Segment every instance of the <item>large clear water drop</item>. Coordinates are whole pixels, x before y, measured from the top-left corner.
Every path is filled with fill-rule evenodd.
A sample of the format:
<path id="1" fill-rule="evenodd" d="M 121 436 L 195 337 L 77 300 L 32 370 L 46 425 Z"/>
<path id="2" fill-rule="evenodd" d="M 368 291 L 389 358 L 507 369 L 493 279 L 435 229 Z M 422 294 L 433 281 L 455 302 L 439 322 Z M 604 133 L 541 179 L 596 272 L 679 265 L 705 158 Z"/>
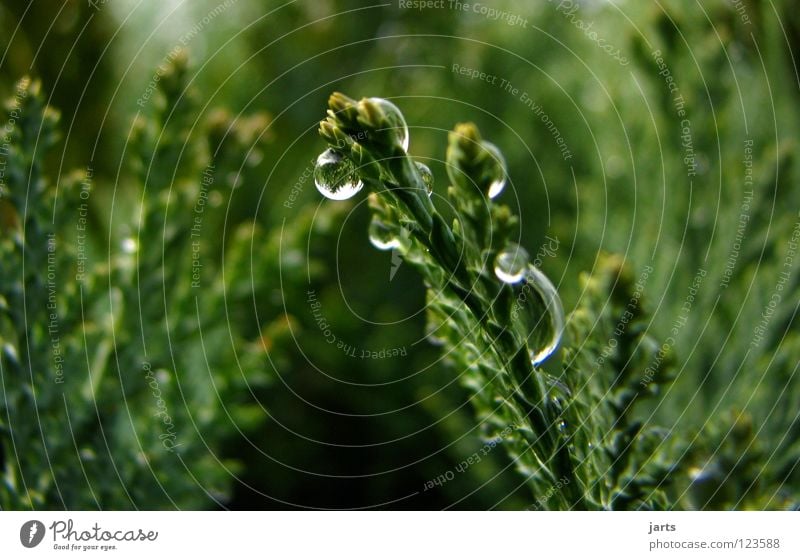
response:
<path id="1" fill-rule="evenodd" d="M 382 98 L 373 97 L 368 100 L 379 106 L 387 117 L 390 127 L 397 131 L 398 139 L 404 150 L 407 152 L 409 147 L 409 130 L 404 117 L 398 107 L 391 102 Z"/>
<path id="2" fill-rule="evenodd" d="M 516 330 L 526 336 L 532 366 L 538 367 L 555 353 L 561 341 L 565 326 L 565 318 L 562 304 L 555 287 L 545 274 L 532 264 L 528 264 L 522 280 L 514 285 L 516 298 L 512 308 L 511 317 Z"/>
<path id="3" fill-rule="evenodd" d="M 512 243 L 497 255 L 494 265 L 494 270 L 495 274 L 501 281 L 511 284 L 515 284 L 523 280 L 529 263 L 529 256 L 527 252 L 523 247 Z"/>
<path id="4" fill-rule="evenodd" d="M 316 187 L 321 194 L 327 198 L 334 200 L 345 200 L 351 198 L 363 188 L 363 184 L 358 175 L 355 165 L 347 158 L 332 149 L 326 149 L 317 159 L 314 171 L 314 178 Z"/>
<path id="5" fill-rule="evenodd" d="M 507 175 L 506 168 L 506 162 L 500 151 L 495 145 L 488 142 L 483 142 L 484 149 L 488 152 L 491 157 L 490 161 L 489 172 L 491 181 L 488 187 L 488 196 L 491 200 L 498 196 L 503 190 L 506 184 L 506 179 Z"/>

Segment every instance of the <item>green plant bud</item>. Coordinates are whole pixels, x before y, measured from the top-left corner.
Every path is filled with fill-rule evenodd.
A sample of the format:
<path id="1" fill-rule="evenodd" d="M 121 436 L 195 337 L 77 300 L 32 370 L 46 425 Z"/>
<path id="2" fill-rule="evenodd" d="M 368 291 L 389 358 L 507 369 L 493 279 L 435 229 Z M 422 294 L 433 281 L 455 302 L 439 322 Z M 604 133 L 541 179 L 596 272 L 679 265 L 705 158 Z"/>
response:
<path id="1" fill-rule="evenodd" d="M 182 92 L 185 86 L 185 79 L 189 64 L 188 50 L 181 48 L 171 57 L 170 63 L 160 72 L 159 86 L 166 95 L 171 98 L 176 97 Z"/>
<path id="2" fill-rule="evenodd" d="M 363 98 L 357 103 L 358 115 L 358 131 L 359 139 L 362 134 L 368 137 L 371 144 L 375 145 L 385 156 L 392 156 L 401 150 L 405 152 L 408 146 L 408 129 L 402 114 L 394 104 L 382 98 Z"/>
<path id="3" fill-rule="evenodd" d="M 476 190 L 491 199 L 499 195 L 506 183 L 506 166 L 504 158 L 498 148 L 494 145 L 481 139 L 479 131 L 473 123 L 459 123 L 450 134 L 447 153 L 448 173 L 451 180 L 464 193 L 473 196 Z"/>
<path id="4" fill-rule="evenodd" d="M 385 126 L 389 123 L 379 105 L 370 99 L 364 98 L 357 102 L 358 116 L 358 122 L 368 129 L 377 129 Z"/>
<path id="5" fill-rule="evenodd" d="M 326 121 L 322 121 L 320 124 L 319 132 L 331 146 L 338 151 L 345 152 L 351 149 L 353 142 L 351 135 L 340 127 L 330 116 Z"/>
<path id="6" fill-rule="evenodd" d="M 446 154 L 447 171 L 449 179 L 454 186 L 449 190 L 450 198 L 456 200 L 463 193 L 472 195 L 475 191 L 475 187 L 470 180 L 469 167 L 474 155 L 474 146 L 478 144 L 474 137 L 477 133 L 477 128 L 469 124 L 458 124 L 453 131 L 448 134 L 448 146 Z"/>
<path id="7" fill-rule="evenodd" d="M 348 127 L 355 127 L 358 117 L 358 111 L 355 100 L 339 92 L 334 92 L 329 98 L 328 104 L 329 108 L 328 114 L 335 120 L 337 120 Z"/>
<path id="8" fill-rule="evenodd" d="M 332 122 L 329 118 L 328 120 L 321 121 L 318 131 L 319 133 L 328 143 L 335 144 L 336 140 L 335 130 L 337 129 L 337 125 Z"/>
<path id="9" fill-rule="evenodd" d="M 232 116 L 228 110 L 224 109 L 215 109 L 210 114 L 207 120 L 207 130 L 209 150 L 212 155 L 217 154 L 226 138 L 229 133 L 233 120 Z"/>
<path id="10" fill-rule="evenodd" d="M 398 144 L 407 152 L 409 147 L 409 133 L 406 121 L 402 113 L 396 105 L 389 101 L 382 98 L 374 97 L 368 99 L 372 104 L 380 109 L 382 113 L 382 124 L 393 133 Z"/>

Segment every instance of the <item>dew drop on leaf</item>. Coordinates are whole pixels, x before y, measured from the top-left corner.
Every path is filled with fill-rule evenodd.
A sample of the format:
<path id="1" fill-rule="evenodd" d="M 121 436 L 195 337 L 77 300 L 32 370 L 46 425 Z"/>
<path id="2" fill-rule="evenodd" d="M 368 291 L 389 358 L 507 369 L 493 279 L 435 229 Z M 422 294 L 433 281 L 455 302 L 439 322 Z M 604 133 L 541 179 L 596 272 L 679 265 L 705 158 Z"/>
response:
<path id="1" fill-rule="evenodd" d="M 327 149 L 318 157 L 314 171 L 314 178 L 316 187 L 321 194 L 327 198 L 334 200 L 345 200 L 351 198 L 363 188 L 363 183 L 358 176 L 355 165 L 347 158 L 331 149 Z"/>
<path id="2" fill-rule="evenodd" d="M 526 250 L 520 246 L 512 243 L 497 255 L 494 265 L 494 271 L 496 276 L 503 282 L 511 284 L 515 284 L 521 281 L 525 275 L 526 270 L 529 262 L 529 256 Z"/>
<path id="3" fill-rule="evenodd" d="M 399 248 L 401 243 L 394 230 L 377 217 L 373 217 L 368 229 L 369 240 L 373 246 L 380 250 L 389 250 Z"/>
<path id="4" fill-rule="evenodd" d="M 483 147 L 490 156 L 491 161 L 488 170 L 490 177 L 490 181 L 487 194 L 490 199 L 497 197 L 503 190 L 506 184 L 506 162 L 500 151 L 495 145 L 488 142 L 483 142 Z"/>
<path id="5" fill-rule="evenodd" d="M 369 100 L 380 107 L 386 116 L 391 127 L 397 131 L 398 139 L 404 150 L 408 152 L 409 144 L 409 132 L 407 124 L 404 117 L 398 107 L 391 102 L 382 98 L 374 97 Z"/>
<path id="6" fill-rule="evenodd" d="M 420 162 L 414 162 L 421 176 L 427 192 L 430 197 L 433 191 L 434 179 L 433 174 L 428 166 Z"/>
<path id="7" fill-rule="evenodd" d="M 514 285 L 515 299 L 511 313 L 511 318 L 515 329 L 526 336 L 532 366 L 537 367 L 553 355 L 561 341 L 565 326 L 564 312 L 560 298 L 555 288 L 548 278 L 534 265 L 528 264 L 522 281 Z"/>

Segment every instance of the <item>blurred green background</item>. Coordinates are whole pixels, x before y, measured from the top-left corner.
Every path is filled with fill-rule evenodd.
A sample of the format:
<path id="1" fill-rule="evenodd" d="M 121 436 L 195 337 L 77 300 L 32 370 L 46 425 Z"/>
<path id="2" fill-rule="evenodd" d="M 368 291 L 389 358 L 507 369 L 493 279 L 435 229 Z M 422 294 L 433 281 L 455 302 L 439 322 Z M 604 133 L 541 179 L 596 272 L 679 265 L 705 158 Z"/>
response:
<path id="1" fill-rule="evenodd" d="M 428 164 L 436 175 L 435 203 L 446 207 L 444 159 L 447 132 L 459 121 L 474 121 L 507 158 L 510 183 L 501 199 L 521 216 L 520 239 L 533 255 L 550 237 L 558 247 L 540 265 L 557 286 L 568 312 L 580 298 L 579 272 L 592 270 L 600 250 L 621 253 L 637 275 L 647 264 L 655 267 L 644 292 L 654 335 L 668 337 L 699 268 L 709 273 L 693 304 L 691 319 L 675 338 L 679 377 L 652 417 L 674 431 L 697 429 L 733 407 L 751 411 L 760 427 L 795 440 L 797 418 L 777 420 L 751 388 L 775 367 L 783 368 L 766 382 L 780 387 L 792 378 L 798 354 L 779 366 L 773 359 L 796 328 L 796 300 L 787 297 L 762 346 L 750 348 L 753 329 L 767 302 L 797 215 L 798 61 L 800 54 L 800 19 L 792 1 L 669 1 L 493 2 L 487 7 L 406 9 L 397 2 L 314 1 L 72 2 L 40 0 L 0 5 L 0 88 L 5 99 L 14 95 L 14 83 L 25 74 L 40 79 L 47 102 L 61 112 L 60 136 L 45 161 L 52 177 L 93 168 L 91 262 L 117 258 L 120 240 L 142 230 L 136 209 L 159 188 L 178 187 L 182 176 L 169 173 L 194 154 L 227 151 L 203 215 L 204 283 L 225 275 L 224 296 L 209 302 L 202 318 L 218 328 L 219 366 L 233 381 L 208 396 L 209 428 L 189 420 L 204 413 L 192 407 L 180 428 L 200 458 L 164 465 L 189 484 L 185 494 L 176 494 L 158 471 L 137 474 L 138 498 L 109 489 L 102 507 L 351 508 L 526 508 L 534 501 L 502 450 L 438 489 L 422 492 L 426 482 L 453 468 L 483 445 L 468 395 L 425 337 L 424 288 L 414 271 L 371 247 L 366 236 L 369 214 L 364 196 L 338 203 L 321 199 L 308 176 L 313 159 L 324 147 L 315 131 L 331 92 L 391 98 L 405 113 L 411 132 L 410 153 Z M 188 273 L 163 286 L 159 280 L 138 297 L 168 302 L 163 325 L 123 323 L 120 344 L 140 327 L 144 340 L 162 346 L 167 333 L 195 320 L 194 302 L 183 308 L 169 307 L 171 288 L 188 281 Z M 132 158 L 147 163 L 154 152 L 137 148 L 141 129 L 181 121 L 175 165 L 153 170 L 148 179 L 130 171 Z M 745 239 L 729 287 L 721 287 L 745 196 L 745 142 L 753 146 L 753 197 Z M 164 347 L 164 356 L 184 356 L 171 370 L 182 384 L 208 384 L 208 377 L 191 378 L 193 368 L 206 372 L 189 323 L 184 339 Z M 180 94 L 169 103 L 147 89 L 159 68 L 173 65 L 178 45 L 189 54 Z M 169 224 L 189 225 L 197 192 L 186 205 L 165 206 L 162 225 L 138 251 L 160 253 Z M 39 504 L 46 507 L 94 507 L 87 489 L 101 484 L 88 475 L 73 498 L 44 489 Z M 686 117 L 679 116 L 657 50 L 685 101 Z M 233 328 L 252 351 L 242 363 L 226 334 Z M 230 256 L 233 246 L 243 251 L 238 267 L 214 268 Z M 311 290 L 331 331 L 321 328 L 308 296 Z M 397 349 L 398 356 L 362 359 L 361 352 Z M 117 367 L 122 386 L 139 371 L 123 363 Z M 110 284 L 94 286 L 92 298 L 109 299 Z M 74 462 L 81 453 L 68 446 L 57 461 Z M 170 402 L 174 410 L 189 406 L 180 390 Z M 128 432 L 145 439 L 154 437 L 131 421 Z M 132 414 L 153 415 L 149 396 Z M 454 70 L 454 65 L 486 75 L 474 78 Z M 688 157 L 683 120 L 687 120 L 692 159 Z M 139 276 L 160 273 L 139 262 Z M 178 253 L 191 251 L 188 238 Z M 545 367 L 557 373 L 558 359 Z M 7 439 L 4 459 L 12 461 Z"/>

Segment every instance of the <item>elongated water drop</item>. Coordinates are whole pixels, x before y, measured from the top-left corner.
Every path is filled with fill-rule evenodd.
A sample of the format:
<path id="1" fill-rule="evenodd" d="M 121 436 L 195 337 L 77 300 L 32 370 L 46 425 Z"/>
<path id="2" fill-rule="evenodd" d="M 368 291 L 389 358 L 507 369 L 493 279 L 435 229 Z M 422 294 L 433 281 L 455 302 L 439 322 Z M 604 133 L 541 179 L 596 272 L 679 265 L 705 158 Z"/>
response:
<path id="1" fill-rule="evenodd" d="M 419 171 L 429 196 L 433 193 L 434 178 L 433 174 L 428 166 L 420 162 L 414 162 L 418 170 Z"/>
<path id="2" fill-rule="evenodd" d="M 529 261 L 529 256 L 526 250 L 520 246 L 512 243 L 497 255 L 494 265 L 494 270 L 495 274 L 501 281 L 511 284 L 515 284 L 521 281 L 524 277 Z"/>
<path id="3" fill-rule="evenodd" d="M 492 199 L 498 196 L 503 190 L 506 184 L 506 162 L 499 149 L 493 144 L 484 141 L 482 145 L 491 157 L 488 171 L 491 181 L 488 188 L 488 197 Z"/>
<path id="4" fill-rule="evenodd" d="M 363 188 L 363 183 L 360 179 L 353 163 L 347 158 L 332 149 L 327 149 L 318 157 L 314 171 L 314 178 L 316 187 L 321 194 L 327 198 L 334 200 L 345 200 L 351 198 Z"/>
<path id="5" fill-rule="evenodd" d="M 530 348 L 530 355 L 533 366 L 538 366 L 550 357 L 557 349 L 561 341 L 565 326 L 565 318 L 562 303 L 555 287 L 546 275 L 533 265 L 529 265 L 525 281 L 532 286 L 546 306 L 547 329 L 541 329 L 542 335 L 534 335 L 534 340 L 542 342 Z"/>
<path id="6" fill-rule="evenodd" d="M 557 349 L 563 336 L 565 324 L 564 313 L 560 298 L 555 288 L 548 278 L 534 265 L 528 264 L 522 281 L 514 285 L 516 298 L 512 308 L 511 315 L 513 325 L 516 330 L 526 336 L 531 362 L 535 368 L 548 359 Z"/>
<path id="7" fill-rule="evenodd" d="M 386 116 L 390 127 L 396 131 L 397 137 L 405 152 L 409 150 L 409 132 L 407 124 L 402 113 L 396 105 L 389 101 L 382 98 L 374 97 L 368 100 L 380 107 Z"/>
<path id="8" fill-rule="evenodd" d="M 394 229 L 389 226 L 377 217 L 373 217 L 368 229 L 368 234 L 369 240 L 373 246 L 380 250 L 388 250 L 400 248 L 401 242 Z"/>

